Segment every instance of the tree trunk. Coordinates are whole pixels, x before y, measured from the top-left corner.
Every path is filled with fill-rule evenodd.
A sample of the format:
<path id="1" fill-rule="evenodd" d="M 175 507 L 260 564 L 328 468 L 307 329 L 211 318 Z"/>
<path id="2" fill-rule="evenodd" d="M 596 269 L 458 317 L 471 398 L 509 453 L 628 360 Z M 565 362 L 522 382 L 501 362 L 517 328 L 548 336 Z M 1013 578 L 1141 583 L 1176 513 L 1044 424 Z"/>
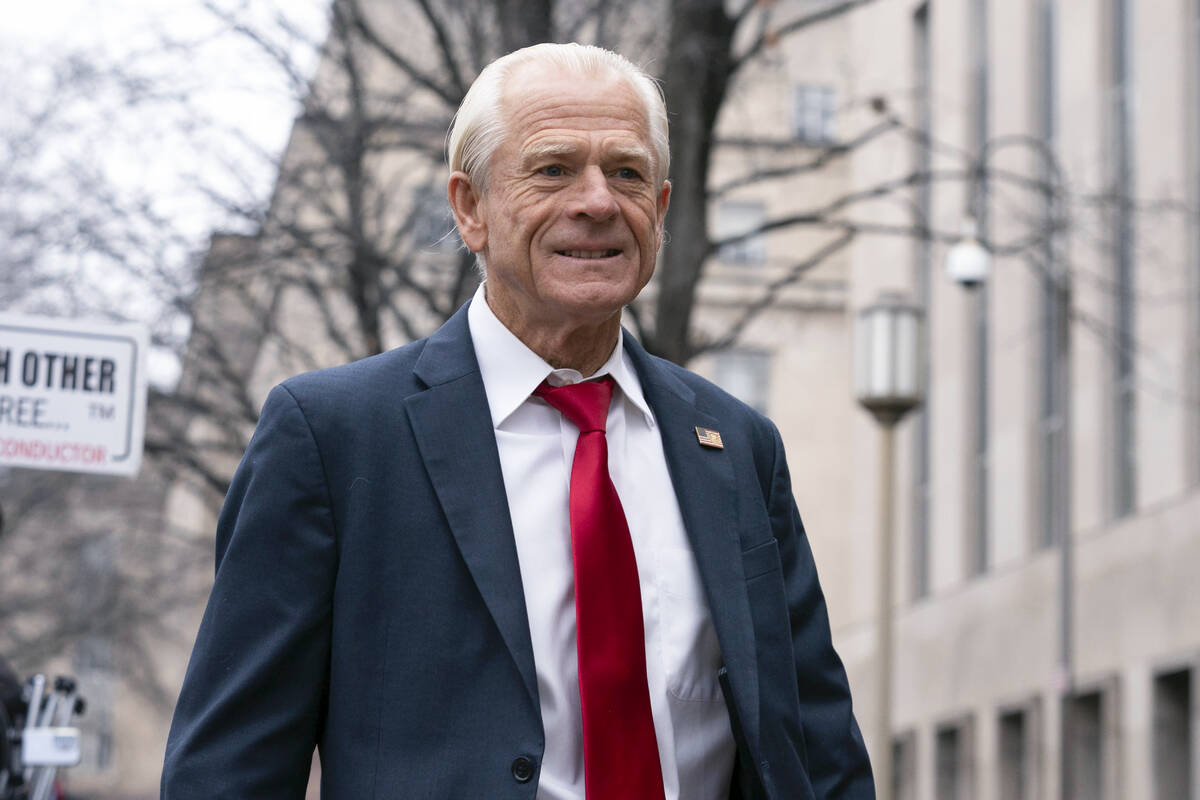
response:
<path id="1" fill-rule="evenodd" d="M 653 352 L 676 363 L 685 364 L 694 352 L 691 339 L 691 317 L 698 283 L 710 243 L 707 226 L 707 177 L 716 118 L 726 92 L 730 75 L 731 40 L 735 24 L 725 12 L 722 0 L 671 0 L 673 28 L 669 41 L 664 77 L 668 113 L 671 126 L 672 188 L 671 204 L 666 223 L 667 243 L 661 255 L 653 335 L 647 343 Z"/>
<path id="2" fill-rule="evenodd" d="M 497 15 L 501 29 L 502 52 L 507 53 L 526 46 L 552 40 L 553 1 L 549 0 L 497 0 Z"/>

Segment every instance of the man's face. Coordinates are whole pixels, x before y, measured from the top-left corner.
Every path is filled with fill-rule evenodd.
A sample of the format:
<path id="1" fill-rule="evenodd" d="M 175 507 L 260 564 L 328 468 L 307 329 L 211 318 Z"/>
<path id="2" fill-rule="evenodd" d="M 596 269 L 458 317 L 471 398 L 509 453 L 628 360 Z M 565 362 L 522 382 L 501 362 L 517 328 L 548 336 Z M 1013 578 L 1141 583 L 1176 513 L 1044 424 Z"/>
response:
<path id="1" fill-rule="evenodd" d="M 510 76 L 501 106 L 507 134 L 492 156 L 488 191 L 473 201 L 476 224 L 459 225 L 470 249 L 484 252 L 488 271 L 487 298 L 497 316 L 519 335 L 527 331 L 548 333 L 598 323 L 614 316 L 637 295 L 653 273 L 669 196 L 669 184 L 658 178 L 644 105 L 626 79 L 607 73 L 593 78 L 565 75 L 541 66 L 528 66 Z"/>

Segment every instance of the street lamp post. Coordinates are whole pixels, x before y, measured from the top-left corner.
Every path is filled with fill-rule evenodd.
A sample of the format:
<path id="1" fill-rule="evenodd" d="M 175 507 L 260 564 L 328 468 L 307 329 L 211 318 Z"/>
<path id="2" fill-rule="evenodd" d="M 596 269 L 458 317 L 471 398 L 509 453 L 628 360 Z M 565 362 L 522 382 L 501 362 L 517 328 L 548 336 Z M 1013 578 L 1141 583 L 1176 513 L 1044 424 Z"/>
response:
<path id="1" fill-rule="evenodd" d="M 875 768 L 877 797 L 881 800 L 891 800 L 893 787 L 892 743 L 891 737 L 893 548 L 894 500 L 894 433 L 896 424 L 910 411 L 921 404 L 922 370 L 920 350 L 922 311 L 896 292 L 885 292 L 858 313 L 855 330 L 855 357 L 854 390 L 856 400 L 876 418 L 880 431 L 878 528 L 877 681 L 878 712 L 876 722 L 876 749 Z"/>

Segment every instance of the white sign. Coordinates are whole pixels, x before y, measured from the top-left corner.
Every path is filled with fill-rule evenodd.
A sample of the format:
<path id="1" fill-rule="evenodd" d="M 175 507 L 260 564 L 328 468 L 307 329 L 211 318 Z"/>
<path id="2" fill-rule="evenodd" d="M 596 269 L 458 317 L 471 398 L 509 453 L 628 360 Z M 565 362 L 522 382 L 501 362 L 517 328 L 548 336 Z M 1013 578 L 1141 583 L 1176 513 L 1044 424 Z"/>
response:
<path id="1" fill-rule="evenodd" d="M 0 465 L 62 471 L 128 475 L 137 474 L 142 457 L 147 388 L 146 365 L 148 334 L 144 325 L 85 323 L 49 318 L 0 314 Z"/>
<path id="2" fill-rule="evenodd" d="M 21 734 L 22 743 L 20 759 L 25 766 L 44 766 L 69 767 L 78 765 L 81 761 L 80 732 L 78 728 L 70 727 L 30 727 L 23 730 Z"/>

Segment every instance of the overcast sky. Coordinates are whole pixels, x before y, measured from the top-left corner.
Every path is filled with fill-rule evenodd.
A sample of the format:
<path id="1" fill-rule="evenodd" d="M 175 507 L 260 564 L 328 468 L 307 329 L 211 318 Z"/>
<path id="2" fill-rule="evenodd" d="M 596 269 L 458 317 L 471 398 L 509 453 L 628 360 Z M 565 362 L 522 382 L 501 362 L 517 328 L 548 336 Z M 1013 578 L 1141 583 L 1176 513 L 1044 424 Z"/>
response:
<path id="1" fill-rule="evenodd" d="M 196 187 L 200 182 L 231 194 L 243 192 L 266 198 L 276 177 L 267 159 L 246 157 L 246 148 L 229 145 L 241 135 L 269 154 L 278 155 L 284 145 L 298 106 L 282 72 L 245 38 L 235 35 L 197 0 L 0 0 L 0 69 L 6 85 L 0 96 L 0 126 L 21 125 L 33 110 L 51 107 L 70 109 L 63 115 L 76 134 L 50 133 L 35 168 L 52 175 L 56 158 L 82 160 L 103 172 L 111 184 L 132 193 L 150 193 L 156 211 L 192 242 L 171 256 L 182 263 L 188 249 L 202 249 L 210 231 L 230 225 Z M 186 87 L 188 111 L 153 102 L 130 113 L 108 97 L 63 97 L 50 90 L 54 73 L 68 56 L 77 55 L 96 65 L 122 64 L 165 85 Z M 326 0 L 210 0 L 271 33 L 276 42 L 286 46 L 289 38 L 273 25 L 273 16 L 285 8 L 290 25 L 313 42 L 324 38 Z M 128 317 L 163 320 L 152 299 L 127 280 L 122 284 L 90 273 L 86 257 L 67 266 L 88 285 L 98 282 L 115 297 L 104 304 L 133 309 Z M 170 352 L 152 352 L 151 374 L 159 385 L 172 385 L 179 364 Z M 287 47 L 304 75 L 315 68 L 312 49 L 294 44 Z M 164 53 L 164 41 L 187 46 Z"/>
<path id="2" fill-rule="evenodd" d="M 48 65 L 75 51 L 113 63 L 132 58 L 143 64 L 162 49 L 163 40 L 176 40 L 198 46 L 188 53 L 186 61 L 159 56 L 163 70 L 185 71 L 204 78 L 204 89 L 196 98 L 206 111 L 239 128 L 265 147 L 279 149 L 284 143 L 296 108 L 287 101 L 287 87 L 249 41 L 225 34 L 221 23 L 196 0 L 0 0 L 4 12 L 0 24 L 0 50 L 23 65 Z M 286 9 L 288 20 L 315 41 L 324 36 L 326 0 L 212 0 L 216 6 L 238 12 L 264 24 L 281 8 Z M 298 47 L 291 51 L 303 70 L 312 70 L 310 53 Z M 38 82 L 34 80 L 5 88 L 9 94 L 38 89 Z"/>

